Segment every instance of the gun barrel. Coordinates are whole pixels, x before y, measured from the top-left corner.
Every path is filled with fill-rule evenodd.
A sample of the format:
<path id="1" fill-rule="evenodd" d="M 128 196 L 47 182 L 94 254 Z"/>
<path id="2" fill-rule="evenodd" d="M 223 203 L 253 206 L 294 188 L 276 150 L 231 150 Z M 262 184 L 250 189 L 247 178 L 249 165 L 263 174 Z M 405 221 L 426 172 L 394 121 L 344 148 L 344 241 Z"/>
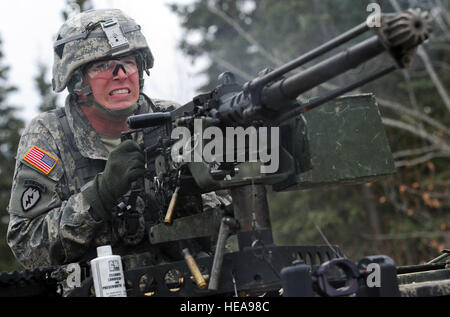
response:
<path id="1" fill-rule="evenodd" d="M 279 104 L 288 100 L 294 100 L 300 95 L 317 86 L 347 71 L 356 67 L 386 51 L 385 47 L 381 42 L 378 36 L 373 36 L 365 41 L 345 50 L 337 55 L 329 58 L 316 65 L 304 71 L 278 82 L 271 86 L 264 88 L 262 98 L 263 105 L 269 108 L 275 109 L 279 109 Z"/>
<path id="2" fill-rule="evenodd" d="M 400 68 L 409 67 L 412 62 L 413 56 L 417 47 L 427 39 L 431 31 L 429 13 L 418 10 L 410 10 L 400 14 L 388 14 L 382 16 L 382 24 L 379 28 L 375 29 L 377 35 L 370 38 L 352 47 L 313 66 L 306 70 L 268 86 L 263 89 L 261 99 L 263 106 L 273 110 L 279 109 L 280 103 L 296 99 L 300 95 L 311 89 L 368 61 L 386 51 L 390 52 Z M 365 29 L 361 26 L 348 34 L 361 32 Z"/>
<path id="3" fill-rule="evenodd" d="M 161 126 L 171 122 L 172 118 L 171 113 L 148 113 L 150 114 L 145 114 L 133 116 L 128 118 L 127 122 L 129 129 L 139 129 L 152 127 Z"/>
<path id="4" fill-rule="evenodd" d="M 322 55 L 360 35 L 371 29 L 366 22 L 364 22 L 356 27 L 344 33 L 332 40 L 303 55 L 292 61 L 284 65 L 264 76 L 260 78 L 257 78 L 250 83 L 251 87 L 264 86 L 280 77 L 281 76 L 291 71 L 296 69 L 305 64 Z"/>

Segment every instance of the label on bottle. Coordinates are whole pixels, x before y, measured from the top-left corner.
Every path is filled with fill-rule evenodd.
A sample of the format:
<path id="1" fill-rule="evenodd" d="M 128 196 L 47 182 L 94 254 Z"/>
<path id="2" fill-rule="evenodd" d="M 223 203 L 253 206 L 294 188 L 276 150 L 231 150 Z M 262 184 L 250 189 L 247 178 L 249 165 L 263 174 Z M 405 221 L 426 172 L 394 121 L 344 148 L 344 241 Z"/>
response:
<path id="1" fill-rule="evenodd" d="M 127 297 L 122 267 L 120 259 L 109 259 L 107 260 L 102 260 L 95 263 L 97 271 L 97 277 L 96 275 L 98 286 L 99 294 L 96 296 L 103 297 Z"/>

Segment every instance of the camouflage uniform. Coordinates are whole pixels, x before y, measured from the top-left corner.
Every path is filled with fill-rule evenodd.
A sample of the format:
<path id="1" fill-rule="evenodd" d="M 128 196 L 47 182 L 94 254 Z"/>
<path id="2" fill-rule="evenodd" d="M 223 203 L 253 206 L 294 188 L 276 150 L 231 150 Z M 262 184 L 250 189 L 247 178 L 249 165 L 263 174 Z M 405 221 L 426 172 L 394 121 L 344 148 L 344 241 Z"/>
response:
<path id="1" fill-rule="evenodd" d="M 97 221 L 91 216 L 90 207 L 83 198 L 81 191 L 85 182 L 75 171 L 75 163 L 71 153 L 67 139 L 54 111 L 41 114 L 31 122 L 22 135 L 18 149 L 17 160 L 12 189 L 12 194 L 9 206 L 10 219 L 7 237 L 8 243 L 16 257 L 25 267 L 32 268 L 86 261 L 95 257 L 95 247 L 115 243 L 110 227 L 102 221 Z M 66 103 L 65 112 L 77 146 L 83 156 L 93 160 L 107 161 L 109 153 L 97 134 L 78 106 L 72 102 L 69 97 Z M 27 153 L 34 145 L 58 160 L 51 172 L 47 175 L 24 159 Z M 203 195 L 205 206 L 210 207 L 229 202 L 213 194 Z M 138 114 L 150 112 L 149 100 L 142 96 Z M 156 106 L 166 106 L 171 104 L 158 100 L 152 100 Z M 127 248 L 128 253 L 132 253 L 134 248 Z M 146 251 L 152 246 L 145 245 Z"/>
<path id="2" fill-rule="evenodd" d="M 54 46 L 53 89 L 59 93 L 67 87 L 70 94 L 63 109 L 42 114 L 31 122 L 22 135 L 19 145 L 9 208 L 10 218 L 7 236 L 8 243 L 17 259 L 27 268 L 33 268 L 87 261 L 95 257 L 96 246 L 113 245 L 115 253 L 123 255 L 141 253 L 132 262 L 137 265 L 148 265 L 162 262 L 170 251 L 150 245 L 146 236 L 143 215 L 139 216 L 138 229 L 135 236 L 124 236 L 120 222 L 99 221 L 83 194 L 83 190 L 97 174 L 103 172 L 110 152 L 121 141 L 102 137 L 92 128 L 89 121 L 80 108 L 77 96 L 84 95 L 87 99 L 83 104 L 103 108 L 93 97 L 92 90 L 85 80 L 84 67 L 96 61 L 131 55 L 135 57 L 139 72 L 139 84 L 141 91 L 144 85 L 143 74 L 153 67 L 153 56 L 138 24 L 119 10 L 113 9 L 85 11 L 67 20 L 60 29 Z M 170 102 L 151 100 L 142 93 L 138 102 L 125 109 L 127 114 L 121 113 L 120 117 L 147 113 L 158 107 L 177 106 Z M 202 195 L 205 209 L 229 202 L 212 194 Z M 189 203 L 183 204 L 184 209 L 193 204 Z M 129 263 L 125 259 L 124 268 Z M 143 140 L 134 140 L 141 144 Z"/>

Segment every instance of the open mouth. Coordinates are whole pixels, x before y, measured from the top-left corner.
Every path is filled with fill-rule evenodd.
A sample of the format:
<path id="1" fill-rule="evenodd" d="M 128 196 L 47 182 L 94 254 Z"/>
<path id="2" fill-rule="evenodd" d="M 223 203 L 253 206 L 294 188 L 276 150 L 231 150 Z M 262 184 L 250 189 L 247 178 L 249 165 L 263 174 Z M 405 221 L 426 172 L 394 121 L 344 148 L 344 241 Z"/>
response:
<path id="1" fill-rule="evenodd" d="M 109 93 L 111 94 L 108 95 L 112 96 L 119 95 L 127 94 L 129 94 L 132 92 L 128 89 L 117 89 L 119 90 L 115 90 Z"/>

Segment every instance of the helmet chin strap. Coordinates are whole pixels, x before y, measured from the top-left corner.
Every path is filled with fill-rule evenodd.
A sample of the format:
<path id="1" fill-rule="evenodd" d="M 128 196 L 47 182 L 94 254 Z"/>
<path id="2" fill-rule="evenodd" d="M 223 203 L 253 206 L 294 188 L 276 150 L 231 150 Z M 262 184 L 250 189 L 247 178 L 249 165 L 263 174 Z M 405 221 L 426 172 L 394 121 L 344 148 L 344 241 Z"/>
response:
<path id="1" fill-rule="evenodd" d="M 140 106 L 139 104 L 139 100 L 128 107 L 123 109 L 116 110 L 112 110 L 99 103 L 94 97 L 92 93 L 86 90 L 82 93 L 86 96 L 81 100 L 77 94 L 73 94 L 75 97 L 76 103 L 80 106 L 90 107 L 94 107 L 102 113 L 107 116 L 111 118 L 122 118 L 130 116 L 136 113 Z"/>
<path id="2" fill-rule="evenodd" d="M 138 102 L 134 103 L 128 107 L 123 109 L 116 110 L 112 110 L 107 108 L 95 100 L 92 94 L 91 94 L 87 97 L 88 99 L 88 103 L 90 104 L 107 116 L 113 118 L 120 118 L 127 117 L 132 115 L 139 109 L 139 105 Z"/>

